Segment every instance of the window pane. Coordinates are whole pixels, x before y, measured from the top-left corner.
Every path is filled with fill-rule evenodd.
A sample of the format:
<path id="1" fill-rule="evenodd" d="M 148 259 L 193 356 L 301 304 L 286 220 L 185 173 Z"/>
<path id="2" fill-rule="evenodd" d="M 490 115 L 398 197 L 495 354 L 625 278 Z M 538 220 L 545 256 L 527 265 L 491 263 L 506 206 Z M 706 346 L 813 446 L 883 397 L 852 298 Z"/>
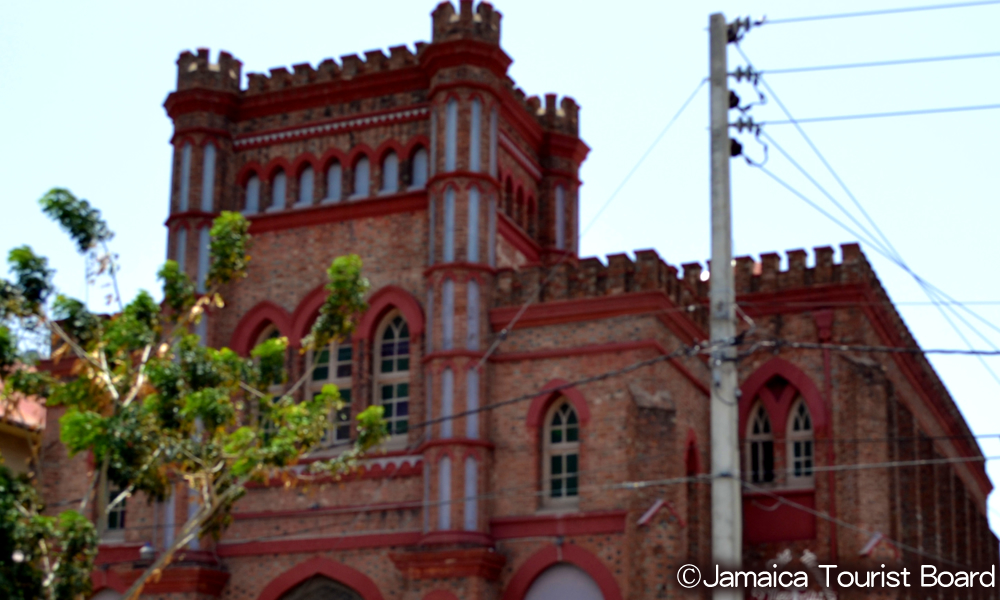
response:
<path id="1" fill-rule="evenodd" d="M 557 478 L 551 480 L 551 497 L 562 497 L 562 480 Z"/>
<path id="2" fill-rule="evenodd" d="M 566 470 L 568 474 L 573 474 L 578 473 L 578 454 L 570 454 L 566 456 Z"/>
<path id="3" fill-rule="evenodd" d="M 394 434 L 403 434 L 407 433 L 408 429 L 408 420 L 400 420 L 395 422 L 395 429 Z"/>
<path id="4" fill-rule="evenodd" d="M 393 368 L 393 360 L 381 360 L 381 373 L 387 373 L 392 372 Z"/>
<path id="5" fill-rule="evenodd" d="M 555 444 L 562 442 L 562 430 L 554 427 L 551 431 L 551 443 Z"/>
<path id="6" fill-rule="evenodd" d="M 343 364 L 337 366 L 336 376 L 339 378 L 346 377 L 350 377 L 352 373 L 352 364 Z"/>
<path id="7" fill-rule="evenodd" d="M 408 401 L 396 402 L 396 416 L 399 417 L 408 416 Z"/>
<path id="8" fill-rule="evenodd" d="M 773 441 L 766 441 L 762 443 L 763 449 L 763 472 L 765 482 L 772 482 L 774 479 L 774 466 L 773 445 Z"/>
<path id="9" fill-rule="evenodd" d="M 578 427 L 567 427 L 566 432 L 566 437 L 568 442 L 578 442 Z"/>
<path id="10" fill-rule="evenodd" d="M 566 496 L 578 496 L 578 477 L 572 476 L 567 478 L 566 487 Z"/>
<path id="11" fill-rule="evenodd" d="M 553 476 L 562 474 L 562 456 L 557 455 L 551 457 L 550 463 L 551 467 L 551 473 Z"/>
<path id="12" fill-rule="evenodd" d="M 393 397 L 393 385 L 382 385 L 381 388 L 381 396 L 382 400 L 391 400 Z"/>
<path id="13" fill-rule="evenodd" d="M 352 390 L 349 388 L 343 388 L 339 390 L 341 398 L 345 403 L 350 404 L 352 395 Z"/>
<path id="14" fill-rule="evenodd" d="M 337 353 L 337 358 L 338 362 L 352 361 L 352 346 L 339 346 Z"/>
<path id="15" fill-rule="evenodd" d="M 324 381 L 328 379 L 329 372 L 329 368 L 326 366 L 318 366 L 314 368 L 312 378 L 313 381 Z"/>
<path id="16" fill-rule="evenodd" d="M 395 344 L 391 342 L 387 343 L 383 343 L 381 352 L 383 357 L 389 357 L 394 356 Z"/>
<path id="17" fill-rule="evenodd" d="M 408 383 L 401 383 L 396 385 L 396 397 L 399 398 L 408 397 Z"/>
<path id="18" fill-rule="evenodd" d="M 409 358 L 402 358 L 397 360 L 397 371 L 409 371 Z"/>

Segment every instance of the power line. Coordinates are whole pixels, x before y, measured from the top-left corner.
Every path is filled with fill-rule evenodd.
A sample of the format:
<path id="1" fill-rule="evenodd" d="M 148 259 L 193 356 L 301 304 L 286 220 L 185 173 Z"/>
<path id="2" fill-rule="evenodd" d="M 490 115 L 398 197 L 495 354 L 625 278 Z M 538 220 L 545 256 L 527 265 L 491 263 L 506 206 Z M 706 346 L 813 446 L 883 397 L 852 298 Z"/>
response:
<path id="1" fill-rule="evenodd" d="M 988 356 L 1000 356 L 1000 350 L 924 349 L 917 347 L 903 347 L 823 343 L 797 342 L 776 339 L 772 340 L 764 340 L 754 343 L 748 354 L 764 348 L 785 348 L 815 350 L 829 350 L 843 352 L 863 352 L 901 354 L 922 354 Z"/>
<path id="2" fill-rule="evenodd" d="M 936 62 L 1000 57 L 1000 52 L 983 53 L 903 59 L 855 63 L 851 63 L 805 67 L 777 69 L 769 69 L 760 73 L 762 74 L 773 75 L 847 69 L 877 67 Z"/>
<path id="3" fill-rule="evenodd" d="M 798 23 L 802 22 L 848 18 L 865 17 L 935 10 L 973 7 L 1000 4 L 1000 0 L 982 0 L 978 1 L 933 5 L 918 6 L 845 13 L 797 17 L 778 19 L 764 19 L 761 25 Z"/>
<path id="4" fill-rule="evenodd" d="M 801 123 L 834 122 L 839 121 L 908 116 L 931 114 L 950 113 L 1000 109 L 1000 104 L 981 105 L 957 107 L 951 107 L 872 113 L 803 118 L 783 120 L 762 121 L 756 124 L 763 126 L 769 125 L 774 126 Z"/>
<path id="5" fill-rule="evenodd" d="M 608 199 L 601 207 L 581 233 L 580 238 L 584 237 L 603 212 L 616 197 L 674 124 L 705 85 L 708 80 L 704 77 L 674 115 L 664 128 L 658 135 Z"/>

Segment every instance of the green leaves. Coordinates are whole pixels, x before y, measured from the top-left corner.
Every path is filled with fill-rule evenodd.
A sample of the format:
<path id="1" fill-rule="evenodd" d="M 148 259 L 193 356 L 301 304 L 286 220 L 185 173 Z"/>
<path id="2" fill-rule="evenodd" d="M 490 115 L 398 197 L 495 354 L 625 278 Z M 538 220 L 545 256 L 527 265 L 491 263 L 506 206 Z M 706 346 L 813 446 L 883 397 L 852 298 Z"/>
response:
<path id="1" fill-rule="evenodd" d="M 21 301 L 18 313 L 21 317 L 36 314 L 52 292 L 52 286 L 51 281 L 54 271 L 48 268 L 48 262 L 46 258 L 36 255 L 29 246 L 25 245 L 13 249 L 9 252 L 8 261 L 10 270 L 15 277 L 15 290 Z"/>
<path id="2" fill-rule="evenodd" d="M 177 314 L 186 311 L 194 305 L 196 288 L 189 276 L 181 270 L 177 262 L 169 259 L 157 273 L 158 279 L 163 282 L 164 304 Z"/>
<path id="3" fill-rule="evenodd" d="M 5 597 L 11 600 L 36 600 L 42 597 L 46 588 L 51 589 L 54 600 L 75 600 L 89 595 L 91 590 L 91 573 L 97 552 L 98 539 L 94 526 L 76 511 L 65 511 L 56 518 L 43 515 L 44 506 L 27 477 L 13 474 L 8 468 L 0 465 L 0 585 Z M 54 577 L 47 580 L 44 565 L 45 557 L 51 563 L 59 562 Z"/>
<path id="4" fill-rule="evenodd" d="M 94 248 L 98 244 L 109 240 L 114 236 L 106 222 L 102 219 L 100 211 L 92 207 L 86 200 L 78 199 L 68 190 L 60 188 L 53 188 L 42 197 L 39 201 L 43 211 L 49 218 L 57 222 L 76 244 L 79 252 L 83 253 Z"/>
<path id="5" fill-rule="evenodd" d="M 250 239 L 249 232 L 249 223 L 243 215 L 237 212 L 223 211 L 215 220 L 210 231 L 210 249 L 211 263 L 208 275 L 209 283 L 224 284 L 245 277 L 249 258 L 246 254 Z"/>
<path id="6" fill-rule="evenodd" d="M 364 299 L 370 287 L 368 280 L 361 273 L 362 261 L 357 255 L 351 254 L 336 258 L 327 270 L 328 282 L 325 287 L 329 294 L 320 309 L 320 313 L 309 334 L 303 341 L 303 348 L 319 348 L 334 340 L 342 341 L 349 338 L 356 326 L 358 316 L 368 307 Z"/>

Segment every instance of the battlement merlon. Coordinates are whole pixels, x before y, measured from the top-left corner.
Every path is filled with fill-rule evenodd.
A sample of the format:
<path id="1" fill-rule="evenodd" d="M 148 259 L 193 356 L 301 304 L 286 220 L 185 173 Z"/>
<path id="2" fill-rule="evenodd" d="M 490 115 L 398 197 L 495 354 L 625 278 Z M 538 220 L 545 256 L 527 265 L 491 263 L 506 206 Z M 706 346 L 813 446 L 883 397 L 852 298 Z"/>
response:
<path id="1" fill-rule="evenodd" d="M 242 63 L 227 52 L 219 51 L 218 61 L 214 63 L 210 62 L 210 50 L 205 48 L 199 48 L 196 55 L 187 50 L 179 56 L 176 63 L 178 67 L 177 78 L 177 91 L 198 88 L 210 89 L 238 93 L 240 89 Z"/>
<path id="2" fill-rule="evenodd" d="M 481 2 L 473 9 L 473 0 L 460 0 L 458 14 L 450 1 L 440 3 L 432 13 L 432 43 L 464 39 L 478 40 L 499 46 L 500 40 L 500 22 L 503 15 L 494 9 L 489 2 Z"/>

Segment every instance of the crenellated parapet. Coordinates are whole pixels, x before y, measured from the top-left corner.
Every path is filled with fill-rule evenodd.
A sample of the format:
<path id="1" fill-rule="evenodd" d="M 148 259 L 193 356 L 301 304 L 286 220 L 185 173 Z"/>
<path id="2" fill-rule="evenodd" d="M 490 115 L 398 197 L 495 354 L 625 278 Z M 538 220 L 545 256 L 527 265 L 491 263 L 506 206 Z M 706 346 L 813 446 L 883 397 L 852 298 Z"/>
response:
<path id="1" fill-rule="evenodd" d="M 536 266 L 515 270 L 506 268 L 498 272 L 496 287 L 495 308 L 517 306 L 529 301 L 540 284 L 544 282 L 537 301 L 548 302 L 627 295 L 648 292 L 663 292 L 680 309 L 686 311 L 700 325 L 706 325 L 703 305 L 707 288 L 700 281 L 701 266 L 696 263 L 685 265 L 683 275 L 679 275 L 678 269 L 662 260 L 654 250 L 639 250 L 634 261 L 625 254 L 608 255 L 606 265 L 594 256 L 576 261 L 565 261 L 550 267 Z M 549 277 L 549 268 L 555 272 Z"/>
<path id="2" fill-rule="evenodd" d="M 455 7 L 448 1 L 440 3 L 432 14 L 432 39 L 434 43 L 458 40 L 476 40 L 498 45 L 500 40 L 500 23 L 502 16 L 500 12 L 496 11 L 490 3 L 484 2 L 479 3 L 474 9 L 472 0 L 460 0 L 459 12 L 455 13 Z"/>
<path id="3" fill-rule="evenodd" d="M 196 55 L 187 50 L 178 57 L 177 91 L 198 88 L 209 89 L 233 92 L 239 92 L 242 63 L 227 52 L 220 51 L 217 63 L 210 62 L 210 50 L 205 48 L 199 48 Z"/>
<path id="4" fill-rule="evenodd" d="M 406 45 L 390 47 L 388 56 L 380 49 L 365 52 L 363 58 L 356 54 L 341 56 L 339 65 L 333 58 L 328 58 L 315 67 L 308 63 L 302 63 L 294 65 L 291 72 L 285 67 L 271 68 L 269 74 L 249 73 L 247 95 L 252 95 L 292 88 L 309 86 L 313 84 L 340 81 L 348 81 L 358 76 L 408 68 L 418 64 L 418 58 L 426 44 L 419 41 L 415 46 L 417 52 L 412 52 Z"/>
<path id="5" fill-rule="evenodd" d="M 781 256 L 776 253 L 761 254 L 759 262 L 748 256 L 736 257 L 735 262 L 735 289 L 737 294 L 747 294 L 761 292 L 775 292 L 817 286 L 834 284 L 863 283 L 871 281 L 874 276 L 872 268 L 857 244 L 841 244 L 842 262 L 834 263 L 834 248 L 827 246 L 813 248 L 815 259 L 813 266 L 807 266 L 807 251 L 799 249 L 787 251 L 788 269 L 781 271 Z"/>

